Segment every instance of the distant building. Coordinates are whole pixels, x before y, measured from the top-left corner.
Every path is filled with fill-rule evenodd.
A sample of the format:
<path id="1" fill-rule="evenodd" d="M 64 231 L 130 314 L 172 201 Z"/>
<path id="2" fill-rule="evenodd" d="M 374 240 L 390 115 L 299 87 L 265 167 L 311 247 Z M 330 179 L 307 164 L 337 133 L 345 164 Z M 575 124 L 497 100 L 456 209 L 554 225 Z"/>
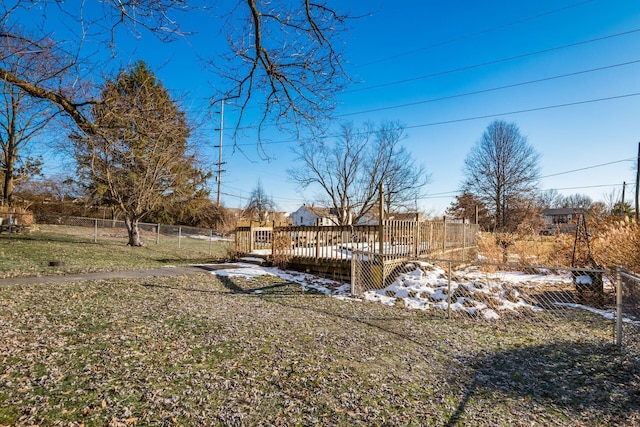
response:
<path id="1" fill-rule="evenodd" d="M 545 227 L 540 234 L 549 235 L 560 233 L 571 233 L 576 231 L 578 222 L 579 215 L 584 213 L 583 208 L 556 208 L 552 209 L 544 209 L 542 212 L 543 219 L 545 223 Z"/>
<path id="2" fill-rule="evenodd" d="M 337 215 L 335 209 L 303 205 L 294 212 L 290 214 L 290 217 L 293 222 L 294 226 L 330 226 L 339 225 L 339 220 Z"/>

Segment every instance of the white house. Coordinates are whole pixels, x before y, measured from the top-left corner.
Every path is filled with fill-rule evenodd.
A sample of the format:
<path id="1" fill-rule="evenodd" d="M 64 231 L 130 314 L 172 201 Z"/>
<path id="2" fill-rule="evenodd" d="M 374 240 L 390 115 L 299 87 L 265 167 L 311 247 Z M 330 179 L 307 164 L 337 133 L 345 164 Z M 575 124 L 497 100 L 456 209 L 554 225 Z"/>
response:
<path id="1" fill-rule="evenodd" d="M 294 212 L 290 214 L 290 218 L 292 219 L 295 226 L 329 226 L 338 225 L 339 221 L 334 209 L 303 205 Z"/>

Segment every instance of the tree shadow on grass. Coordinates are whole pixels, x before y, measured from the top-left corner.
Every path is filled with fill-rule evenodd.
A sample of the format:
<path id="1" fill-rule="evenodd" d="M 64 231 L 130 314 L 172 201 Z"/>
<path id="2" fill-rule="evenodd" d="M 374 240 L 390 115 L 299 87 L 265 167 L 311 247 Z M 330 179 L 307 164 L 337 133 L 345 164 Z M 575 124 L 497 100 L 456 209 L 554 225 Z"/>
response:
<path id="1" fill-rule="evenodd" d="M 259 297 L 289 296 L 305 294 L 306 295 L 324 295 L 313 290 L 300 291 L 300 285 L 284 280 L 269 285 L 253 287 L 248 285 L 248 281 L 241 281 L 238 283 L 228 276 L 215 276 L 228 291 L 224 291 L 205 289 L 187 288 L 176 286 L 161 285 L 148 283 L 145 283 L 141 286 L 150 287 L 163 288 L 181 291 L 206 293 L 226 295 L 231 294 L 251 295 Z"/>
<path id="2" fill-rule="evenodd" d="M 601 420 L 605 418 L 631 424 L 640 420 L 640 371 L 637 363 L 632 356 L 623 354 L 612 344 L 581 343 L 568 341 L 519 348 L 493 353 L 470 362 L 475 371 L 475 375 L 447 425 L 452 426 L 461 424 L 470 405 L 482 405 L 482 396 L 496 394 L 537 404 L 543 407 L 552 406 L 575 415 L 591 414 Z"/>

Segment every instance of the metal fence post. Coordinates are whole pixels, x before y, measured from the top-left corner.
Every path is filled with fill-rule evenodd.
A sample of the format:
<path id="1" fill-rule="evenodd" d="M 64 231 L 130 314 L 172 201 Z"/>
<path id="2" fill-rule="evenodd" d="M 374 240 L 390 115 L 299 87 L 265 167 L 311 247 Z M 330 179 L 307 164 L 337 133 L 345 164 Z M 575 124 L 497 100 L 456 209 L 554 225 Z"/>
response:
<path id="1" fill-rule="evenodd" d="M 157 226 L 156 237 L 156 244 L 159 245 L 160 241 L 160 225 L 158 222 Z"/>
<path id="2" fill-rule="evenodd" d="M 180 250 L 181 246 L 181 226 L 179 226 L 178 231 L 178 247 Z"/>
<path id="3" fill-rule="evenodd" d="M 450 260 L 448 263 L 448 282 L 447 303 L 447 319 L 451 319 L 451 280 L 452 274 L 451 269 L 452 271 L 452 264 Z"/>
<path id="4" fill-rule="evenodd" d="M 351 258 L 351 266 L 350 264 L 351 270 L 350 291 L 352 296 L 356 296 L 356 288 L 355 284 L 356 280 L 356 268 L 355 264 L 357 255 L 356 251 L 352 251 Z"/>
<path id="5" fill-rule="evenodd" d="M 98 219 L 94 219 L 94 243 L 97 243 L 98 227 Z"/>
<path id="6" fill-rule="evenodd" d="M 623 300 L 622 293 L 622 278 L 620 270 L 622 268 L 618 267 L 616 269 L 616 345 L 621 348 L 622 342 L 622 304 Z"/>
<path id="7" fill-rule="evenodd" d="M 210 230 L 209 237 L 209 253 L 210 257 L 212 253 L 212 246 L 213 234 L 213 230 Z"/>

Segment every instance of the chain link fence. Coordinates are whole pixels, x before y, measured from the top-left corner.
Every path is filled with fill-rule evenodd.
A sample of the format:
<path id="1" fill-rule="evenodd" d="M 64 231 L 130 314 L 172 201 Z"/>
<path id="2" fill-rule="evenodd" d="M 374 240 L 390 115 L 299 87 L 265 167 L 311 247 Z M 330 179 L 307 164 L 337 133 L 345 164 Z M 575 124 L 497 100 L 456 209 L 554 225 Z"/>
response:
<path id="1" fill-rule="evenodd" d="M 353 295 L 379 302 L 423 310 L 426 315 L 454 319 L 463 317 L 502 322 L 510 322 L 525 319 L 541 328 L 552 328 L 559 321 L 594 321 L 602 324 L 603 338 L 637 351 L 640 334 L 640 277 L 628 272 L 597 269 L 486 263 L 418 257 L 394 256 L 361 251 L 352 256 L 351 289 Z"/>
<path id="2" fill-rule="evenodd" d="M 620 269 L 619 274 L 621 289 L 619 301 L 620 309 L 624 321 L 619 325 L 621 329 L 620 333 L 623 347 L 631 350 L 636 354 L 640 354 L 640 276 L 628 271 Z"/>
<path id="3" fill-rule="evenodd" d="M 156 244 L 186 250 L 191 250 L 211 255 L 218 249 L 221 244 L 231 249 L 235 237 L 212 229 L 183 226 L 146 223 L 139 223 L 139 229 L 144 245 Z M 118 240 L 126 243 L 128 239 L 128 234 L 125 222 L 120 220 L 76 217 L 53 215 L 36 215 L 30 223 L 21 230 L 22 233 L 40 230 L 53 234 L 57 233 L 76 236 L 79 238 L 97 243 L 107 240 Z M 26 223 L 17 217 L 17 224 Z M 19 232 L 14 226 L 13 232 Z"/>

